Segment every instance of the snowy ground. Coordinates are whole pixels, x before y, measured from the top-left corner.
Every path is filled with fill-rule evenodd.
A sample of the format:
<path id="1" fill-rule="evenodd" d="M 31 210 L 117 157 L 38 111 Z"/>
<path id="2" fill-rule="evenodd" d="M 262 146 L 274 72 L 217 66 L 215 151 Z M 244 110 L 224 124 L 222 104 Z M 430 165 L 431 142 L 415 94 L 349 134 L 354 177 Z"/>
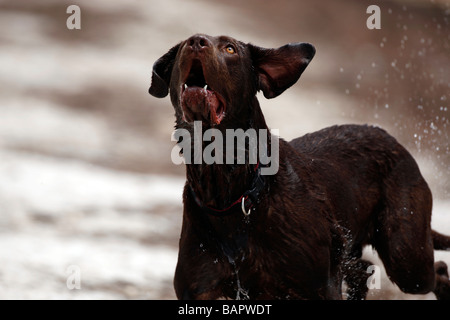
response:
<path id="1" fill-rule="evenodd" d="M 297 86 L 273 100 L 260 99 L 268 124 L 273 128 L 279 128 L 281 136 L 288 139 L 337 123 L 372 123 L 386 128 L 414 154 L 435 197 L 432 225 L 439 231 L 450 234 L 450 157 L 448 43 L 448 3 L 438 1 L 425 5 L 417 1 L 392 1 L 382 6 L 384 30 L 368 32 L 365 26 L 365 1 L 345 1 L 338 8 L 335 1 L 311 2 L 300 8 L 295 1 L 281 0 L 264 6 L 256 5 L 257 0 L 224 2 L 198 0 L 190 2 L 179 0 L 157 1 L 77 1 L 82 11 L 82 30 L 71 31 L 66 28 L 68 2 L 57 0 L 30 2 L 0 0 L 0 257 L 0 299 L 171 299 L 175 297 L 172 286 L 181 221 L 181 193 L 184 182 L 184 167 L 171 164 L 170 153 L 173 144 L 170 140 L 174 119 L 168 99 L 159 100 L 147 95 L 152 63 L 177 42 L 195 33 L 226 34 L 263 46 L 278 46 L 291 41 L 309 41 L 316 45 L 317 55 Z M 432 294 L 424 296 L 407 296 L 391 285 L 384 274 L 380 290 L 371 290 L 369 297 L 373 299 L 402 299 L 433 298 Z M 436 258 L 450 263 L 450 252 L 436 252 Z M 368 248 L 364 253 L 379 265 L 377 259 Z M 80 289 L 69 290 L 79 279 Z"/>
<path id="2" fill-rule="evenodd" d="M 180 204 L 183 179 L 160 175 L 150 175 L 115 172 L 76 161 L 59 161 L 43 156 L 14 153 L 0 153 L 1 162 L 0 167 L 0 212 L 0 255 L 7 258 L 2 262 L 0 299 L 11 298 L 165 298 L 174 297 L 170 289 L 177 255 L 174 245 L 180 224 Z M 81 290 L 69 290 L 65 283 L 72 273 L 67 270 L 70 266 L 79 266 L 81 273 Z"/>

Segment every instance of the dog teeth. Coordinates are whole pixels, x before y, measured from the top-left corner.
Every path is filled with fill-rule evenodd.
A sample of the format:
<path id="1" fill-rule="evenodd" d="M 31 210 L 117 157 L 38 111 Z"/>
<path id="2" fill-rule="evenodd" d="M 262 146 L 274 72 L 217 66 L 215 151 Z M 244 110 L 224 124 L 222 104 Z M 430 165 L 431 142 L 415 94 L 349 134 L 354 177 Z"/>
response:
<path id="1" fill-rule="evenodd" d="M 189 86 L 185 83 L 183 86 L 184 89 L 187 89 Z M 204 90 L 208 90 L 208 85 L 206 84 L 203 88 Z"/>

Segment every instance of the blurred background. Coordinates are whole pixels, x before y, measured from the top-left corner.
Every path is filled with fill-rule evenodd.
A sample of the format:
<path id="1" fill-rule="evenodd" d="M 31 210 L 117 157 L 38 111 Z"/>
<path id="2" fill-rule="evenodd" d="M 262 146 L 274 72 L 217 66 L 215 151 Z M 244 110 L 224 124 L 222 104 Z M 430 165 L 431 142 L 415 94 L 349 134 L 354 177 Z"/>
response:
<path id="1" fill-rule="evenodd" d="M 177 256 L 182 210 L 181 194 L 184 182 L 184 167 L 173 165 L 170 156 L 174 118 L 169 99 L 157 99 L 147 94 L 153 63 L 174 45 L 195 33 L 223 34 L 264 47 L 278 47 L 290 42 L 309 42 L 315 45 L 317 54 L 297 84 L 278 98 L 269 101 L 259 96 L 269 127 L 279 129 L 282 138 L 289 139 L 335 124 L 366 123 L 381 126 L 393 135 L 414 155 L 434 195 L 433 228 L 450 234 L 450 105 L 450 55 L 449 2 L 444 0 L 391 0 L 377 1 L 351 0 L 205 1 L 160 0 L 74 1 L 49 0 L 33 1 L 2 1 L 0 8 L 0 299 L 175 299 L 172 282 Z M 370 290 L 370 299 L 433 299 L 435 295 L 411 296 L 401 294 L 383 275 L 381 290 Z M 68 30 L 66 9 L 71 3 L 81 7 L 81 30 Z M 381 30 L 368 30 L 366 7 L 375 3 L 381 8 Z M 450 263 L 450 253 L 436 252 L 436 258 Z M 73 276 L 77 277 L 82 288 L 70 290 Z M 369 248 L 364 254 L 380 264 Z"/>

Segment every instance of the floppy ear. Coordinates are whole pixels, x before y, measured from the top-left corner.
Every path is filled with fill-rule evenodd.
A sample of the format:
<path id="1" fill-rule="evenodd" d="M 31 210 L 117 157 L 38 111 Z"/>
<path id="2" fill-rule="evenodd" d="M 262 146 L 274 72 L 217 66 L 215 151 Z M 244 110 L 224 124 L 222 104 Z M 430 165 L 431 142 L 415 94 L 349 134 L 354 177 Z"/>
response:
<path id="1" fill-rule="evenodd" d="M 258 90 L 262 90 L 266 98 L 273 98 L 279 95 L 291 86 L 295 84 L 315 54 L 315 47 L 308 43 L 291 43 L 276 49 L 267 49 L 248 44 L 251 54 L 254 67 L 258 77 Z"/>
<path id="2" fill-rule="evenodd" d="M 171 48 L 168 52 L 156 61 L 153 66 L 152 77 L 151 85 L 149 89 L 149 93 L 154 96 L 160 98 L 165 98 L 168 94 L 170 81 L 172 70 L 177 53 L 181 43 L 180 43 L 175 46 Z"/>

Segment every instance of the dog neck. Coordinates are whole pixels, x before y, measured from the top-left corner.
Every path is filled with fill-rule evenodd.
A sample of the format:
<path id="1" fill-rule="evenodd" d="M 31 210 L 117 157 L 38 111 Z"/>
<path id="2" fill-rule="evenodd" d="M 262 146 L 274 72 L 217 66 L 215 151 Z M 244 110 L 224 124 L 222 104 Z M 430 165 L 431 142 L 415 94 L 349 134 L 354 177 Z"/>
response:
<path id="1" fill-rule="evenodd" d="M 185 210 L 185 218 L 197 227 L 203 226 L 203 230 L 210 230 L 210 233 L 202 233 L 198 235 L 207 243 L 210 241 L 210 245 L 215 246 L 224 253 L 230 263 L 236 267 L 245 257 L 245 249 L 248 243 L 249 227 L 254 216 L 265 213 L 252 210 L 251 215 L 245 215 L 240 205 L 236 205 L 225 215 L 212 215 L 205 211 L 203 207 L 222 209 L 227 208 L 243 195 L 252 185 L 258 172 L 256 168 L 259 164 L 259 157 L 257 163 L 251 163 L 247 161 L 243 164 L 190 164 L 186 164 L 187 184 L 187 192 L 184 196 L 190 198 L 185 204 L 191 209 Z M 251 129 L 265 129 L 266 134 L 270 135 L 256 97 L 251 109 L 252 114 L 245 118 L 254 120 L 252 122 L 241 123 L 239 128 L 244 130 Z M 262 186 L 267 190 L 269 181 Z M 268 143 L 270 137 L 266 136 Z M 247 156 L 249 150 L 245 150 Z M 223 133 L 227 129 L 222 129 Z"/>
<path id="2" fill-rule="evenodd" d="M 259 164 L 259 154 L 257 153 L 258 160 L 251 163 L 249 153 L 251 151 L 246 143 L 245 148 L 245 163 L 238 165 L 236 147 L 235 145 L 233 150 L 227 150 L 233 152 L 233 162 L 226 160 L 227 156 L 225 143 L 226 139 L 224 137 L 223 159 L 223 163 L 217 163 L 207 164 L 203 161 L 199 164 L 187 164 L 186 169 L 188 185 L 200 202 L 205 206 L 213 208 L 222 209 L 227 208 L 244 194 L 244 192 L 250 188 L 257 172 L 256 168 Z M 254 129 L 258 134 L 258 139 L 262 139 L 261 132 L 266 135 L 264 138 L 268 143 L 268 149 L 270 144 L 270 134 L 258 102 L 255 96 L 251 109 L 249 108 L 253 114 L 244 117 L 244 119 L 252 119 L 252 121 L 243 122 L 237 120 L 234 128 L 223 128 L 219 129 L 225 137 L 227 129 L 241 129 L 245 131 L 249 129 Z M 202 152 L 212 142 L 202 142 Z M 191 154 L 196 153 L 192 144 Z M 263 132 L 259 129 L 265 129 Z"/>

